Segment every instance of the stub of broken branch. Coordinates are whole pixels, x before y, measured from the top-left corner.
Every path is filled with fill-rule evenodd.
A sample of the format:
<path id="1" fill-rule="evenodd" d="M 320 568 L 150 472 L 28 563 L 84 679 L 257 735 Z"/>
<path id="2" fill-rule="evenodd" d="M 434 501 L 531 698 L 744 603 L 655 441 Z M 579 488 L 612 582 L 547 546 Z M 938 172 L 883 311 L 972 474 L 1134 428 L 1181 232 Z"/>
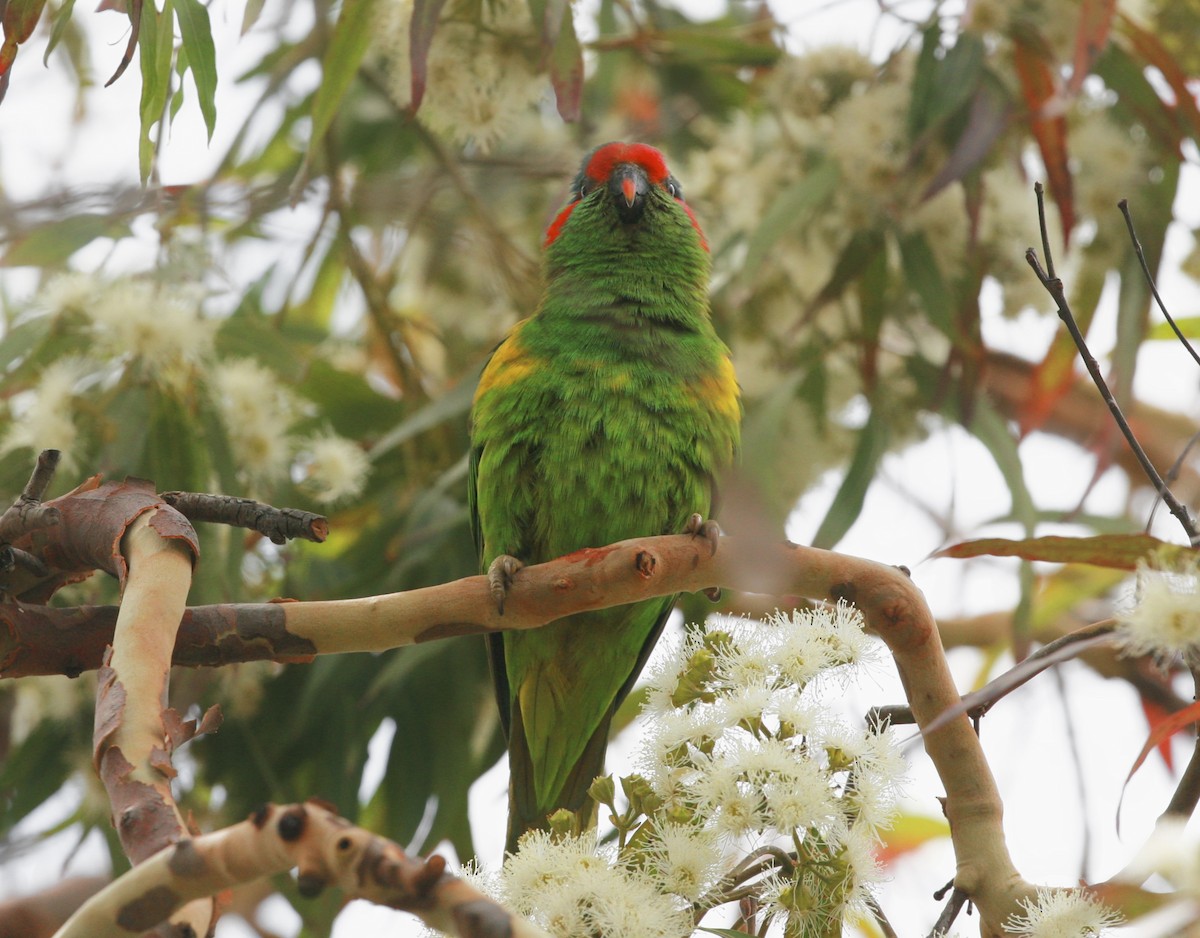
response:
<path id="1" fill-rule="evenodd" d="M 192 521 L 217 523 L 250 529 L 266 536 L 274 543 L 282 544 L 289 540 L 298 538 L 322 543 L 328 535 L 328 520 L 324 517 L 310 512 L 288 508 L 281 509 L 250 499 L 231 496 L 185 492 L 164 492 L 161 498 Z"/>
<path id="2" fill-rule="evenodd" d="M 415 914 L 427 925 L 460 938 L 548 938 L 546 933 L 504 909 L 464 881 L 446 872 L 442 857 L 409 857 L 398 844 L 351 824 L 321 802 L 311 801 L 301 804 L 262 807 L 247 820 L 217 832 L 180 841 L 143 862 L 86 902 L 57 933 L 56 938 L 123 938 L 152 929 L 188 903 L 237 885 L 298 867 L 300 892 L 311 896 L 329 886 L 340 886 L 347 899 L 361 898 Z"/>

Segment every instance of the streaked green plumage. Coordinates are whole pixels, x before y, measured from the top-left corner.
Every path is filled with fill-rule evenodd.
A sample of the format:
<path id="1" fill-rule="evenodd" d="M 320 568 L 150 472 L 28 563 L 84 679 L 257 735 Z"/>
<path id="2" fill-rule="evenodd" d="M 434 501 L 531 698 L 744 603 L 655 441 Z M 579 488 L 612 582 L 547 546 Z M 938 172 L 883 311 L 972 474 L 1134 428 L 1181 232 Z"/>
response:
<path id="1" fill-rule="evenodd" d="M 694 511 L 706 516 L 711 507 L 714 474 L 730 463 L 737 444 L 740 402 L 727 350 L 710 325 L 708 310 L 709 257 L 706 244 L 657 151 L 643 145 L 606 144 L 586 159 L 568 204 L 547 234 L 544 298 L 534 315 L 518 324 L 493 355 L 480 379 L 472 414 L 471 502 L 483 567 L 504 553 L 530 564 L 635 536 L 681 532 Z M 527 828 L 544 825 L 546 815 L 561 807 L 580 812 L 592 778 L 601 773 L 611 714 L 632 685 L 674 602 L 666 598 L 573 616 L 539 629 L 492 636 L 497 694 L 510 741 L 511 772 L 509 850 Z"/>

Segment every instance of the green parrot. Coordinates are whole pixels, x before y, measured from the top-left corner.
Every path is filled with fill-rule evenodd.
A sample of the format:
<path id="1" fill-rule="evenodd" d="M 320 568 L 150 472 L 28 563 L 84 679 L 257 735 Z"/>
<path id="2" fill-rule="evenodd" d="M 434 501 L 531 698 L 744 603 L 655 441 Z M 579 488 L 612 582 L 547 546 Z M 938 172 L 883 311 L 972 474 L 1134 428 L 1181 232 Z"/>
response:
<path id="1" fill-rule="evenodd" d="M 574 181 L 569 201 L 550 225 L 545 238 L 545 289 L 536 313 L 516 325 L 491 356 L 480 378 L 472 407 L 469 500 L 477 548 L 503 612 L 503 593 L 521 566 L 633 537 L 690 531 L 716 541 L 716 524 L 701 521 L 712 508 L 715 475 L 731 463 L 740 438 L 741 400 L 728 349 L 714 331 L 709 314 L 710 257 L 706 241 L 660 151 L 643 144 L 607 143 L 589 153 Z M 547 815 L 564 808 L 576 813 L 583 827 L 593 822 L 587 790 L 602 769 L 612 715 L 635 682 L 674 605 L 674 596 L 570 616 L 538 629 L 489 635 L 497 696 L 509 747 L 510 785 L 507 849 L 515 852 L 521 833 L 547 824 Z"/>

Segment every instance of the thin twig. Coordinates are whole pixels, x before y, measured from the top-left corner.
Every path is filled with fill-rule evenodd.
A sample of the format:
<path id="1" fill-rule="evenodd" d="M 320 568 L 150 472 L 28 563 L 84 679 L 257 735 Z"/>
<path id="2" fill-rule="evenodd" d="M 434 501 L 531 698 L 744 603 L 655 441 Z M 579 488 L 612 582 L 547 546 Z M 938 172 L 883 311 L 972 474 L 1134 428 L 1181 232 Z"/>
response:
<path id="1" fill-rule="evenodd" d="M 1118 203 L 1118 207 L 1124 216 L 1131 241 L 1145 278 L 1153 297 L 1163 315 L 1180 341 L 1196 363 L 1200 365 L 1200 356 L 1188 341 L 1167 309 L 1157 290 L 1155 282 L 1147 262 L 1141 245 L 1136 233 L 1127 200 L 1122 198 Z"/>
<path id="2" fill-rule="evenodd" d="M 1080 353 L 1081 358 L 1121 432 L 1148 479 L 1183 528 L 1193 546 L 1200 544 L 1200 534 L 1190 514 L 1169 489 L 1137 440 L 1102 375 L 1097 361 L 1091 353 L 1072 313 L 1064 291 L 1062 281 L 1043 270 L 1035 250 L 1029 247 L 1026 252 L 1026 259 L 1044 287 L 1055 301 L 1059 316 L 1067 327 Z M 1040 222 L 1045 233 L 1045 208 L 1041 182 L 1035 185 Z M 1043 247 L 1049 269 L 1053 269 L 1048 237 L 1044 236 Z"/>
<path id="3" fill-rule="evenodd" d="M 886 915 L 874 897 L 868 897 L 866 904 L 874 919 L 876 924 L 885 938 L 898 938 L 897 933 L 891 925 Z"/>
<path id="4" fill-rule="evenodd" d="M 930 933 L 928 938 L 938 938 L 947 934 L 951 926 L 968 900 L 968 894 L 956 886 L 952 890 L 948 901 Z"/>

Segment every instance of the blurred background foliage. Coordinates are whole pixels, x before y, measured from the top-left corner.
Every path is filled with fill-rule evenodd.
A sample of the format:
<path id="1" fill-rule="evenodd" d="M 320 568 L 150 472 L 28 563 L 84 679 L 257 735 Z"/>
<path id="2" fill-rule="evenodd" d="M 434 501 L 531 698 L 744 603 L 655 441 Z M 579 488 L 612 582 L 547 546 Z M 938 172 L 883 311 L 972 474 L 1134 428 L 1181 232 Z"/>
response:
<path id="1" fill-rule="evenodd" d="M 1184 160 L 1194 160 L 1200 117 L 1188 84 L 1200 64 L 1181 36 L 1200 35 L 1200 5 L 1162 0 L 984 0 L 923 4 L 917 17 L 880 5 L 903 39 L 881 57 L 844 46 L 811 46 L 779 20 L 790 4 L 735 0 L 706 18 L 659 0 L 357 0 L 246 4 L 244 30 L 271 37 L 268 51 L 247 75 L 218 74 L 207 8 L 197 0 L 127 0 L 116 8 L 141 22 L 130 34 L 133 70 L 141 70 L 141 148 L 127 188 L 54 186 L 33 199 L 0 199 L 0 492 L 18 493 L 41 447 L 65 451 L 58 491 L 90 473 L 151 477 L 159 488 L 226 492 L 329 514 L 330 541 L 279 548 L 239 532 L 206 528 L 193 603 L 350 597 L 419 587 L 477 572 L 465 509 L 467 410 L 480 365 L 508 328 L 536 307 L 540 238 L 585 150 L 608 139 L 642 139 L 663 149 L 706 231 L 714 259 L 713 317 L 732 350 L 746 400 L 743 484 L 776 538 L 799 497 L 832 468 L 841 480 L 815 542 L 833 548 L 856 520 L 883 456 L 953 424 L 983 441 L 1012 489 L 1012 517 L 1030 530 L 1050 516 L 1026 492 L 1015 449 L 1022 434 L 1039 427 L 1096 449 L 1101 466 L 1115 458 L 1111 433 L 1065 406 L 1074 390 L 1075 350 L 1057 339 L 1038 361 L 1018 361 L 982 343 L 981 302 L 1011 315 L 1052 309 L 1022 255 L 1038 239 L 1032 179 L 1046 180 L 1058 263 L 1085 330 L 1104 289 L 1116 295 L 1119 340 L 1108 364 L 1119 399 L 1129 402 L 1139 347 L 1150 331 L 1149 295 L 1114 205 L 1128 198 L 1152 269 L 1158 267 Z M 421 851 L 449 838 L 461 858 L 473 854 L 466 790 L 502 753 L 481 641 L 458 639 L 377 656 L 345 655 L 295 667 L 258 665 L 176 674 L 172 690 L 180 709 L 221 703 L 225 726 L 186 751 L 183 802 L 207 829 L 241 816 L 258 802 L 323 796 L 347 815 Z M 0 688 L 0 836 L 66 785 L 85 829 L 109 830 L 107 805 L 90 780 L 90 679 L 29 680 Z M 87 88 L 116 66 L 88 55 L 89 17 L 70 1 L 6 0 L 1 64 L 20 53 L 4 76 L 9 100 L 22 94 L 23 65 L 43 54 Z M 217 121 L 216 82 L 238 83 L 257 102 L 211 178 L 164 186 L 155 159 L 172 120 Z M 396 721 L 383 784 L 359 797 L 368 743 L 386 718 Z M 114 602 L 116 587 L 97 578 L 60 594 L 58 602 Z M 115 261 L 128 238 L 153 243 L 153 261 L 135 270 Z M 1137 530 L 1145 519 L 1127 513 L 1075 521 L 1101 531 Z M 1167 415 L 1146 414 L 1168 454 L 1187 439 Z M 337 907 L 303 904 L 311 933 L 320 934 Z M 1195 495 L 1194 471 L 1182 467 L 1181 496 Z M 128 80 L 105 93 L 131 95 Z"/>

